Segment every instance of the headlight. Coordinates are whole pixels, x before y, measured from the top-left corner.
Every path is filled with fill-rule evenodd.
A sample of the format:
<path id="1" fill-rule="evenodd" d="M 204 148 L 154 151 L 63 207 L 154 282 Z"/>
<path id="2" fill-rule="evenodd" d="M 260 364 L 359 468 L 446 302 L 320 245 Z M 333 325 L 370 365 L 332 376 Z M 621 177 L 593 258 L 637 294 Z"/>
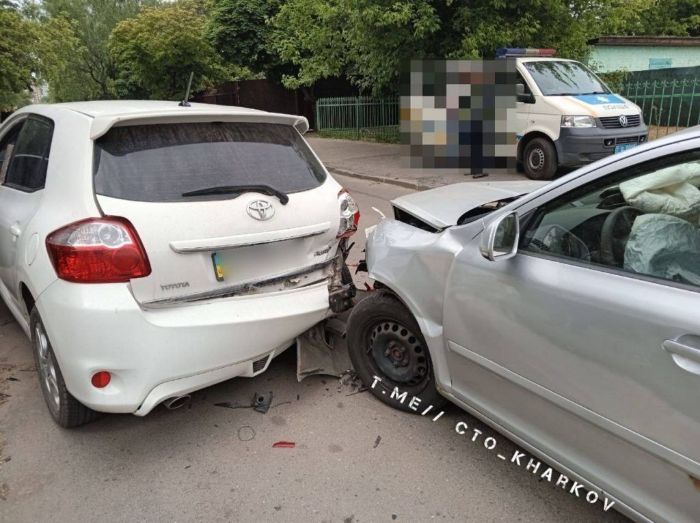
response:
<path id="1" fill-rule="evenodd" d="M 595 120 L 592 116 L 583 115 L 579 116 L 561 116 L 561 127 L 595 127 L 596 125 Z"/>

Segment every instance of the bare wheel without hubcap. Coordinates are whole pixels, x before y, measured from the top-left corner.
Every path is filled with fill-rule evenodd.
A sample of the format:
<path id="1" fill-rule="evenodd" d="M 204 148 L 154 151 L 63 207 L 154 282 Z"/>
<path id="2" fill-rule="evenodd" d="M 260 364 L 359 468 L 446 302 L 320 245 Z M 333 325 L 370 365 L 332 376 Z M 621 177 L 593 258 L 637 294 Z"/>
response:
<path id="1" fill-rule="evenodd" d="M 392 293 L 381 289 L 371 293 L 354 306 L 348 319 L 347 328 L 348 352 L 354 369 L 373 395 L 381 401 L 395 408 L 409 412 L 418 412 L 418 404 L 425 410 L 429 405 L 436 409 L 445 403 L 436 388 L 432 364 L 427 344 L 413 315 Z"/>
<path id="2" fill-rule="evenodd" d="M 528 165 L 532 171 L 538 171 L 542 169 L 544 165 L 545 161 L 545 154 L 542 148 L 537 147 L 532 149 L 527 159 Z"/>
<path id="3" fill-rule="evenodd" d="M 409 329 L 394 321 L 383 321 L 375 326 L 370 335 L 368 351 L 379 369 L 394 382 L 415 386 L 421 385 L 429 376 L 429 364 L 425 356 L 425 352 L 419 339 Z"/>
<path id="4" fill-rule="evenodd" d="M 50 349 L 49 343 L 43 326 L 41 322 L 37 322 L 34 327 L 35 331 L 35 348 L 38 359 L 38 370 L 41 384 L 45 391 L 46 402 L 54 415 L 58 415 L 60 407 L 60 394 L 58 385 L 57 368 L 53 353 Z"/>

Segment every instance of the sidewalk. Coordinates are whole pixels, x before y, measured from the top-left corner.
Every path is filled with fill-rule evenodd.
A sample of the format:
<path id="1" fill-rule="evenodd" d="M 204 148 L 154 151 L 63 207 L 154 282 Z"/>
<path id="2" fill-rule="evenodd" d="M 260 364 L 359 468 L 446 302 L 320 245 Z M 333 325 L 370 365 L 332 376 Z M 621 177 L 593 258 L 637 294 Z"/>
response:
<path id="1" fill-rule="evenodd" d="M 307 139 L 330 172 L 380 182 L 390 183 L 415 190 L 422 190 L 462 182 L 520 180 L 525 179 L 524 175 L 517 173 L 498 173 L 475 179 L 470 175 L 452 170 L 438 169 L 424 169 L 410 168 L 401 145 L 326 138 L 322 138 L 309 134 Z"/>

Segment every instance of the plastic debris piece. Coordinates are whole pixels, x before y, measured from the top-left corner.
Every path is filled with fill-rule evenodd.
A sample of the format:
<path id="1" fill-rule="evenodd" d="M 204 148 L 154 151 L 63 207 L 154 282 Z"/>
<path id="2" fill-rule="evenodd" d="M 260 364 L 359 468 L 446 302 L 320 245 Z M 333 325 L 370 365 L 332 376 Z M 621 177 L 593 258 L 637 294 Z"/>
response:
<path id="1" fill-rule="evenodd" d="M 374 443 L 373 448 L 375 448 L 376 449 L 380 443 L 382 438 L 380 437 L 382 436 L 378 435 Z"/>
<path id="2" fill-rule="evenodd" d="M 271 391 L 267 393 L 258 393 L 256 392 L 253 398 L 252 405 L 255 411 L 265 414 L 270 408 L 273 396 L 273 394 Z"/>
<path id="3" fill-rule="evenodd" d="M 287 441 L 279 441 L 274 443 L 273 443 L 272 447 L 275 448 L 295 448 L 295 442 Z"/>

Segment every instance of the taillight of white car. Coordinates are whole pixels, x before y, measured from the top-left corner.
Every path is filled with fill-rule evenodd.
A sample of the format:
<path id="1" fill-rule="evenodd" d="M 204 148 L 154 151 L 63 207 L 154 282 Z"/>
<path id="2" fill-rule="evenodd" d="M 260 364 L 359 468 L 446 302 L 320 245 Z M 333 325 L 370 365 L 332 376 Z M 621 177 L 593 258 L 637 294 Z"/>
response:
<path id="1" fill-rule="evenodd" d="M 72 223 L 47 235 L 46 244 L 50 258 L 59 278 L 67 281 L 79 283 L 108 283 L 127 282 L 132 279 L 148 276 L 151 272 L 150 264 L 142 244 L 132 224 L 123 217 L 103 217 L 83 220 Z"/>
<path id="2" fill-rule="evenodd" d="M 354 234 L 357 230 L 360 217 L 360 212 L 359 207 L 350 194 L 344 188 L 339 192 L 338 196 L 340 204 L 340 223 L 337 238 L 347 238 Z"/>

